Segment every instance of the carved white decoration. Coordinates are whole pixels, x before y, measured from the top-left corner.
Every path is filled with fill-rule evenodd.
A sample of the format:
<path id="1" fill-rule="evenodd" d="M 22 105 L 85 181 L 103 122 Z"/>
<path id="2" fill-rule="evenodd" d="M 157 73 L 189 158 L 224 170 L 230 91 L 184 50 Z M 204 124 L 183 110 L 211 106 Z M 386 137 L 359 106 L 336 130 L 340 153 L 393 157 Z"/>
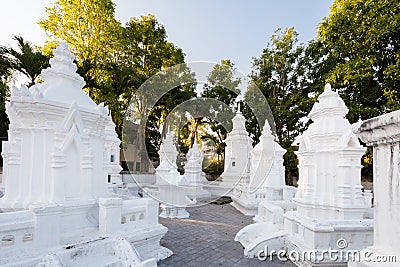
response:
<path id="1" fill-rule="evenodd" d="M 178 152 L 174 142 L 174 135 L 172 131 L 168 131 L 165 138 L 163 140 L 159 151 L 160 163 L 156 170 L 156 183 L 152 186 L 148 186 L 146 192 L 162 203 L 160 206 L 161 208 L 161 212 L 159 216 L 165 218 L 188 218 L 189 214 L 185 208 L 188 206 L 196 203 L 196 199 L 190 198 L 188 190 L 189 182 L 186 176 L 179 173 L 177 169 L 176 161 Z"/>
<path id="2" fill-rule="evenodd" d="M 355 124 L 355 131 L 359 138 L 369 146 L 373 146 L 374 184 L 374 241 L 373 245 L 366 250 L 361 252 L 361 255 L 368 254 L 372 260 L 364 259 L 360 262 L 354 261 L 349 262 L 349 266 L 365 266 L 369 267 L 388 266 L 398 266 L 400 257 L 400 230 L 398 226 L 400 222 L 400 172 L 399 168 L 400 164 L 400 110 L 393 112 Z M 395 258 L 398 260 L 386 263 L 374 262 L 374 260 L 382 256 Z"/>
<path id="3" fill-rule="evenodd" d="M 187 188 L 188 194 L 186 194 L 192 198 L 197 199 L 211 197 L 211 193 L 207 191 L 202 187 L 208 183 L 205 174 L 202 170 L 202 165 L 204 157 L 203 153 L 200 149 L 196 140 L 196 136 L 195 134 L 193 146 L 189 150 L 186 156 L 187 157 L 187 161 L 184 167 L 185 173 L 185 178 L 188 182 L 188 190 Z"/>
<path id="4" fill-rule="evenodd" d="M 352 130 L 352 126 L 345 117 L 348 111 L 347 107 L 336 91 L 332 91 L 331 86 L 327 84 L 323 92 L 318 98 L 309 115 L 313 122 L 299 138 L 300 145 L 297 154 L 299 161 L 299 183 L 298 190 L 293 201 L 296 205 L 297 210 L 286 212 L 285 217 L 285 230 L 288 234 L 287 241 L 287 249 L 292 249 L 300 252 L 305 248 L 319 250 L 331 248 L 338 248 L 336 243 L 338 239 L 343 238 L 347 240 L 350 245 L 343 250 L 360 250 L 372 243 L 372 235 L 373 221 L 365 218 L 368 207 L 364 200 L 361 189 L 361 158 L 366 149 L 361 145 Z M 334 262 L 325 254 L 324 259 L 325 264 L 347 263 L 345 258 Z M 306 266 L 317 264 L 313 261 L 300 264 Z"/>
<path id="5" fill-rule="evenodd" d="M 15 266 L 26 266 L 45 265 L 58 266 L 61 262 L 67 266 L 82 266 L 89 260 L 95 267 L 99 264 L 118 264 L 119 260 L 109 249 L 115 241 L 116 236 L 124 236 L 132 245 L 138 245 L 138 250 L 143 259 L 157 258 L 169 256 L 171 252 L 160 246 L 159 241 L 168 230 L 158 223 L 158 203 L 148 198 L 138 199 L 127 196 L 122 199 L 111 194 L 108 187 L 121 186 L 119 159 L 119 140 L 108 108 L 102 104 L 96 105 L 82 90 L 85 82 L 76 72 L 76 66 L 73 62 L 74 56 L 63 41 L 54 52 L 54 57 L 50 61 L 51 67 L 42 72 L 43 84 L 38 84 L 31 87 L 12 88 L 10 101 L 5 105 L 10 122 L 7 142 L 3 142 L 2 156 L 4 160 L 3 181 L 5 192 L 0 201 L 0 237 L 5 239 L 0 246 L 0 265 Z M 44 256 L 51 250 L 53 255 Z M 88 251 L 83 256 L 81 249 Z"/>
<path id="6" fill-rule="evenodd" d="M 275 141 L 275 137 L 272 135 L 271 128 L 267 119 L 260 137 L 260 142 L 251 150 L 250 169 L 250 180 L 244 180 L 235 187 L 231 195 L 233 201 L 232 205 L 244 214 L 247 215 L 256 215 L 260 203 L 265 200 L 283 200 L 283 189 L 285 185 L 285 170 L 283 164 L 283 156 L 286 151 Z"/>
<path id="7" fill-rule="evenodd" d="M 224 171 L 221 175 L 222 182 L 218 186 L 225 189 L 223 193 L 228 193 L 229 194 L 227 190 L 231 190 L 238 184 L 240 180 L 248 180 L 250 175 L 250 154 L 252 147 L 252 140 L 249 135 L 245 127 L 245 119 L 240 110 L 240 105 L 232 121 L 233 125 L 232 131 L 228 133 L 228 135 L 224 142 L 226 144 L 225 151 L 224 167 Z"/>

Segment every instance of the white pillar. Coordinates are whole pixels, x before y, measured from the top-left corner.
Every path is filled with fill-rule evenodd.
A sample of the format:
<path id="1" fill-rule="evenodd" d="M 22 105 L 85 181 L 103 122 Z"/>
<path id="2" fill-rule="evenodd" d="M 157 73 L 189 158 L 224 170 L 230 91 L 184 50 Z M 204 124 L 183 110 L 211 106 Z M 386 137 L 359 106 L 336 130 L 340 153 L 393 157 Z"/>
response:
<path id="1" fill-rule="evenodd" d="M 356 133 L 360 139 L 369 146 L 373 146 L 373 173 L 374 181 L 373 185 L 374 199 L 374 245 L 367 249 L 372 252 L 371 258 L 373 259 L 377 256 L 395 256 L 397 259 L 397 263 L 392 263 L 392 266 L 398 266 L 400 259 L 400 231 L 399 227 L 400 221 L 400 157 L 400 110 L 367 120 L 357 125 Z M 349 266 L 388 266 L 381 263 L 367 262 L 352 262 Z"/>
<path id="2" fill-rule="evenodd" d="M 122 198 L 99 198 L 99 230 L 101 235 L 111 235 L 121 230 L 121 225 L 122 203 Z"/>
<path id="3" fill-rule="evenodd" d="M 36 221 L 34 237 L 35 243 L 39 248 L 45 248 L 56 247 L 60 245 L 61 221 L 61 214 L 63 210 L 62 205 L 30 205 L 29 210 L 33 212 L 36 217 Z"/>

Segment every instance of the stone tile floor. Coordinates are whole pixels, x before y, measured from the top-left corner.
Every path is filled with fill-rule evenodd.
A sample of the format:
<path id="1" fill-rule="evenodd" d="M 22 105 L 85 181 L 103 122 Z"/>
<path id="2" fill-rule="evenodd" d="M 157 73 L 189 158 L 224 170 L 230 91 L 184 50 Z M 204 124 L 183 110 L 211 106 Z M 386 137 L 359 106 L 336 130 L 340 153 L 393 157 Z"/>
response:
<path id="1" fill-rule="evenodd" d="M 263 261 L 256 259 L 245 258 L 243 254 L 243 249 L 240 243 L 234 241 L 234 237 L 239 230 L 245 226 L 252 223 L 252 218 L 243 215 L 229 204 L 220 205 L 212 204 L 208 204 L 203 206 L 188 208 L 191 217 L 187 219 L 166 219 L 160 218 L 160 223 L 169 228 L 168 231 L 161 241 L 162 245 L 172 250 L 175 254 L 169 258 L 159 262 L 158 266 L 162 267 L 166 266 L 181 267 L 224 266 L 228 267 L 235 266 L 267 266 L 272 267 L 285 266 L 296 266 L 289 262 L 282 262 L 276 259 Z"/>

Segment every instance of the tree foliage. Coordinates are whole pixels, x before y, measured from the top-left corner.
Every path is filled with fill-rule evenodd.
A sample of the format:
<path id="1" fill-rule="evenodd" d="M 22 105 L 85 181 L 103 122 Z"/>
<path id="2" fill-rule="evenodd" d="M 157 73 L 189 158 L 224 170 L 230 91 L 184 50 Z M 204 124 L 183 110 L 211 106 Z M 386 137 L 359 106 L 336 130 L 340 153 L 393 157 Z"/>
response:
<path id="1" fill-rule="evenodd" d="M 12 73 L 12 65 L 9 58 L 7 57 L 6 52 L 4 49 L 0 49 L 0 138 L 3 138 L 7 136 L 8 124 L 8 119 L 7 115 L 5 111 L 5 102 L 8 96 L 9 92 L 9 88 L 7 85 L 7 83 Z"/>
<path id="2" fill-rule="evenodd" d="M 319 27 L 317 40 L 323 48 L 321 57 L 325 58 L 325 79 L 333 84 L 335 88 L 340 88 L 340 93 L 349 108 L 348 118 L 353 123 L 360 118 L 365 119 L 400 108 L 399 100 L 400 94 L 400 1 L 350 0 L 336 0 L 332 6 L 330 15 L 324 19 Z"/>
<path id="3" fill-rule="evenodd" d="M 335 88 L 339 88 L 339 92 L 349 109 L 348 119 L 353 123 L 360 119 L 365 120 L 400 108 L 400 1 L 350 0 L 335 0 L 332 6 L 330 15 L 323 20 L 318 29 L 318 36 L 313 43 L 313 50 L 315 58 L 319 58 L 320 63 L 318 67 L 314 69 L 324 81 L 332 83 Z M 362 171 L 363 177 L 372 177 L 372 153 L 370 148 L 362 159 L 364 167 Z"/>
<path id="4" fill-rule="evenodd" d="M 164 94 L 157 85 L 149 86 L 144 96 L 136 92 L 144 82 L 162 70 L 174 65 L 184 63 L 184 54 L 182 50 L 167 40 L 166 30 L 152 14 L 138 18 L 132 18 L 123 26 L 115 17 L 115 4 L 110 0 L 56 0 L 52 7 L 47 8 L 48 17 L 39 22 L 40 26 L 46 31 L 50 38 L 47 44 L 49 48 L 54 46 L 59 40 L 65 40 L 76 55 L 78 71 L 85 79 L 86 85 L 84 89 L 96 103 L 103 102 L 109 106 L 120 137 L 122 137 L 122 128 L 127 109 L 130 103 L 134 102 L 138 104 L 135 113 L 129 115 L 140 123 L 138 130 L 141 134 L 137 135 L 138 139 L 145 135 L 145 140 L 137 140 L 139 146 L 137 150 L 140 155 L 148 151 L 156 151 L 160 140 L 160 136 L 157 131 L 166 114 L 178 103 L 190 98 L 194 90 L 191 85 L 174 87 L 174 93 L 170 93 L 157 102 L 155 107 L 150 106 L 145 96 L 160 95 Z M 189 85 L 193 77 L 188 69 L 183 68 L 180 73 L 186 77 Z M 145 169 L 147 164 L 141 164 Z"/>
<path id="5" fill-rule="evenodd" d="M 6 47 L 1 47 L 2 53 L 6 58 L 7 56 L 8 63 L 12 70 L 20 73 L 26 76 L 29 80 L 28 88 L 29 87 L 35 84 L 42 70 L 49 66 L 49 57 L 45 55 L 39 50 L 34 48 L 32 44 L 27 41 L 21 36 L 14 36 L 14 40 L 16 40 L 18 49 L 14 49 L 14 48 L 10 46 Z"/>
<path id="6" fill-rule="evenodd" d="M 206 105 L 212 109 L 213 116 L 208 118 L 204 118 L 204 123 L 209 124 L 210 128 L 217 136 L 214 140 L 217 147 L 217 154 L 220 155 L 224 153 L 225 144 L 223 142 L 227 135 L 227 131 L 231 131 L 231 121 L 233 117 L 233 111 L 237 110 L 236 99 L 240 94 L 239 86 L 241 82 L 241 79 L 235 75 L 235 70 L 234 63 L 227 59 L 221 60 L 221 64 L 215 65 L 213 69 L 208 76 L 206 84 L 203 87 L 202 97 L 215 99 L 219 102 L 214 103 L 210 102 Z"/>
<path id="7" fill-rule="evenodd" d="M 251 76 L 254 83 L 261 91 L 266 98 L 271 109 L 274 117 L 277 139 L 281 146 L 289 151 L 285 155 L 285 164 L 287 175 L 287 183 L 291 184 L 291 176 L 296 175 L 297 169 L 297 162 L 292 145 L 294 139 L 307 127 L 307 121 L 306 117 L 314 102 L 314 96 L 308 75 L 309 58 L 306 54 L 304 45 L 299 45 L 297 37 L 298 35 L 294 28 L 288 28 L 284 30 L 278 29 L 272 37 L 266 48 L 263 50 L 262 55 L 254 60 Z M 254 136 L 258 137 L 260 133 L 254 132 L 260 129 L 251 126 L 250 130 Z M 246 99 L 251 98 L 250 89 L 246 95 Z"/>
<path id="8" fill-rule="evenodd" d="M 115 4 L 110 0 L 56 0 L 52 6 L 46 8 L 48 17 L 39 21 L 39 25 L 44 29 L 50 38 L 49 43 L 56 42 L 60 40 L 67 42 L 77 58 L 78 62 L 88 61 L 95 64 L 104 61 L 112 54 L 115 47 L 115 43 L 120 35 L 120 24 L 115 18 Z"/>

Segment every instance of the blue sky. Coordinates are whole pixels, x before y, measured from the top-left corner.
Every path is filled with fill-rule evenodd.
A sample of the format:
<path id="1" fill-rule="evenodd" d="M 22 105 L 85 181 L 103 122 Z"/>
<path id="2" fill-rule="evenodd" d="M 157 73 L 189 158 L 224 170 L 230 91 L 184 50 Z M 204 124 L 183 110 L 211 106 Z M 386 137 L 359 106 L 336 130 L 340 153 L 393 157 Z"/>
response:
<path id="1" fill-rule="evenodd" d="M 165 25 L 170 41 L 184 50 L 187 62 L 200 61 L 218 62 L 222 59 L 230 59 L 235 63 L 237 70 L 245 74 L 250 73 L 252 58 L 260 56 L 270 37 L 277 28 L 284 28 L 294 26 L 299 35 L 300 42 L 306 43 L 317 35 L 318 23 L 329 14 L 329 9 L 334 0 L 257 0 L 250 1 L 204 0 L 198 1 L 176 0 L 115 0 L 116 6 L 116 16 L 123 24 L 131 18 L 149 14 L 154 14 L 161 24 Z M 46 16 L 45 7 L 50 5 L 54 0 L 15 0 L 2 3 L 0 22 L 2 26 L 0 33 L 0 45 L 13 44 L 12 34 L 20 34 L 33 43 L 42 45 L 46 37 L 44 33 L 37 24 L 38 20 Z"/>

